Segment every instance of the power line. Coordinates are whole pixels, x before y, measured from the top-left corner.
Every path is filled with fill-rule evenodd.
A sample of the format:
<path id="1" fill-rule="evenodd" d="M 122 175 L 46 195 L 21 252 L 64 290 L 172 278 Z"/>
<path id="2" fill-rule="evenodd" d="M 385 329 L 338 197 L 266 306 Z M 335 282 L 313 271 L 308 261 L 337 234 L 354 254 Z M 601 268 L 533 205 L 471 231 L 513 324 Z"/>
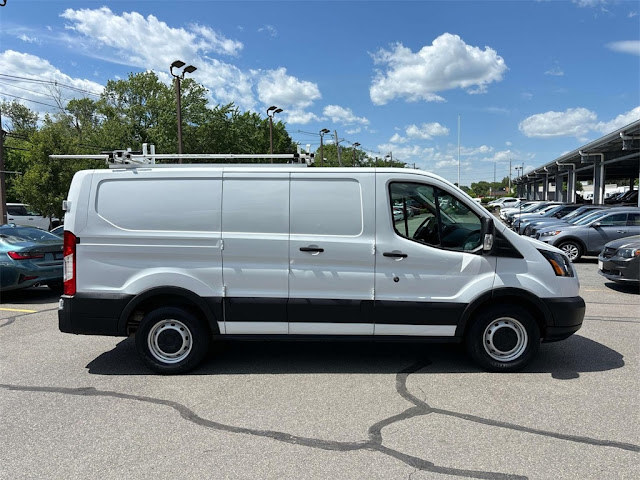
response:
<path id="1" fill-rule="evenodd" d="M 9 79 L 13 79 L 37 83 L 42 83 L 67 88 L 81 93 L 85 93 L 96 96 L 100 97 L 101 94 L 73 86 L 61 83 L 55 80 L 44 80 L 18 76 L 5 74 L 0 73 L 0 77 L 4 77 Z"/>
<path id="2" fill-rule="evenodd" d="M 0 95 L 4 95 L 18 99 L 46 106 L 53 108 L 60 109 L 61 107 L 41 102 L 34 100 L 21 97 L 2 92 L 0 92 Z"/>

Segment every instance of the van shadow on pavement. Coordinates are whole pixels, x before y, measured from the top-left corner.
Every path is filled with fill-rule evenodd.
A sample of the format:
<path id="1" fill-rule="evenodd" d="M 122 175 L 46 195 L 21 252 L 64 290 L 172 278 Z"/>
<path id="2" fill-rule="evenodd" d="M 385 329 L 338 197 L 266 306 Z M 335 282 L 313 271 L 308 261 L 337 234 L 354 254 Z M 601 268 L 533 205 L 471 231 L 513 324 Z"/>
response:
<path id="1" fill-rule="evenodd" d="M 430 365 L 420 373 L 426 374 L 451 373 L 483 373 L 466 355 L 462 345 L 410 342 L 325 342 L 245 341 L 215 343 L 208 358 L 189 375 L 296 374 L 393 374 L 418 360 L 430 360 Z M 538 356 L 522 373 L 550 373 L 554 379 L 565 380 L 578 378 L 580 373 L 606 371 L 623 367 L 625 363 L 621 354 L 606 346 L 579 335 L 575 335 L 561 342 L 542 344 Z M 129 338 L 118 343 L 114 349 L 97 357 L 87 365 L 90 374 L 101 375 L 144 375 L 153 374 L 138 357 L 133 339 Z"/>
<path id="2" fill-rule="evenodd" d="M 52 290 L 45 286 L 41 286 L 37 287 L 31 287 L 23 289 L 0 292 L 0 304 L 31 305 L 39 305 L 58 301 L 60 297 L 61 293 Z"/>

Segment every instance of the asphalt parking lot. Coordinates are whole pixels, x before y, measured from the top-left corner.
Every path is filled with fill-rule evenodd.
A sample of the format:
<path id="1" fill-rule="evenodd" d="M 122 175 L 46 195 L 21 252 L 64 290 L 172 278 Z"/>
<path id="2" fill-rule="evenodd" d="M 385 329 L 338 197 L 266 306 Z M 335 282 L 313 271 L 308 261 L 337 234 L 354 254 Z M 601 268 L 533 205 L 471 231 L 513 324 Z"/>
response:
<path id="1" fill-rule="evenodd" d="M 152 375 L 138 359 L 131 339 L 62 335 L 57 328 L 57 299 L 46 287 L 2 294 L 0 312 L 0 479 L 168 478 L 290 479 L 489 478 L 573 479 L 636 478 L 640 463 L 639 335 L 640 295 L 637 288 L 614 285 L 597 274 L 596 258 L 587 258 L 576 264 L 588 312 L 582 329 L 567 341 L 543 345 L 537 358 L 525 371 L 515 374 L 493 374 L 478 370 L 457 345 L 324 343 L 253 343 L 225 344 L 213 351 L 205 365 L 190 375 L 167 377 Z"/>

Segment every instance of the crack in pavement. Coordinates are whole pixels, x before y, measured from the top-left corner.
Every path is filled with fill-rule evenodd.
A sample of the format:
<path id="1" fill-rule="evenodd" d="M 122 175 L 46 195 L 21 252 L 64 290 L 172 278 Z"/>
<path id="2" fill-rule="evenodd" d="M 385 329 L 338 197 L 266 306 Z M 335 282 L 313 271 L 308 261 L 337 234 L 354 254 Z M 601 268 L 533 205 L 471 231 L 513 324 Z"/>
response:
<path id="1" fill-rule="evenodd" d="M 369 441 L 343 442 L 305 437 L 272 430 L 262 430 L 228 425 L 203 418 L 184 405 L 177 402 L 152 397 L 135 395 L 105 390 L 98 390 L 93 387 L 72 388 L 27 386 L 0 384 L 0 388 L 13 391 L 55 393 L 78 396 L 98 396 L 137 401 L 169 407 L 175 410 L 186 420 L 200 426 L 220 431 L 269 438 L 280 442 L 325 450 L 346 452 L 363 450 L 374 451 L 387 455 L 419 470 L 462 477 L 482 479 L 524 479 L 528 478 L 520 475 L 462 469 L 439 466 L 427 460 L 406 454 L 383 445 L 382 429 L 392 424 L 423 415 L 434 414 L 449 416 L 480 424 L 519 431 L 526 433 L 595 446 L 603 446 L 636 452 L 640 451 L 640 446 L 619 442 L 595 439 L 587 437 L 557 433 L 484 418 L 472 415 L 432 407 L 412 394 L 407 387 L 408 376 L 428 366 L 431 361 L 420 361 L 402 370 L 396 376 L 396 390 L 399 395 L 414 405 L 402 412 L 377 422 L 368 429 Z"/>

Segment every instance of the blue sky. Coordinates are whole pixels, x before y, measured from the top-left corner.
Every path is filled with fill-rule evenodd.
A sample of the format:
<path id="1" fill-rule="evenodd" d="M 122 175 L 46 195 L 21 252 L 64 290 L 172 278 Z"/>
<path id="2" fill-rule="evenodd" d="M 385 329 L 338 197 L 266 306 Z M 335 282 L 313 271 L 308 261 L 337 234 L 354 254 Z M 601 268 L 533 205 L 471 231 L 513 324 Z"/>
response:
<path id="1" fill-rule="evenodd" d="M 509 160 L 529 170 L 640 118 L 640 3 L 636 1 L 581 0 L 568 1 L 326 2 L 116 1 L 109 2 L 9 0 L 0 10 L 0 74 L 0 99 L 11 100 L 19 96 L 27 106 L 42 113 L 54 110 L 51 85 L 6 76 L 58 81 L 63 101 L 83 94 L 66 86 L 99 93 L 108 80 L 126 78 L 129 73 L 152 70 L 169 83 L 169 63 L 178 58 L 199 68 L 192 76 L 209 89 L 211 105 L 231 102 L 265 116 L 266 107 L 277 104 L 284 111 L 275 118 L 284 121 L 292 138 L 316 151 L 321 128 L 336 130 L 343 146 L 358 142 L 374 157 L 392 152 L 393 157 L 457 182 L 458 168 L 458 115 L 461 120 L 460 139 L 461 185 L 483 180 L 500 179 L 509 174 Z"/>

